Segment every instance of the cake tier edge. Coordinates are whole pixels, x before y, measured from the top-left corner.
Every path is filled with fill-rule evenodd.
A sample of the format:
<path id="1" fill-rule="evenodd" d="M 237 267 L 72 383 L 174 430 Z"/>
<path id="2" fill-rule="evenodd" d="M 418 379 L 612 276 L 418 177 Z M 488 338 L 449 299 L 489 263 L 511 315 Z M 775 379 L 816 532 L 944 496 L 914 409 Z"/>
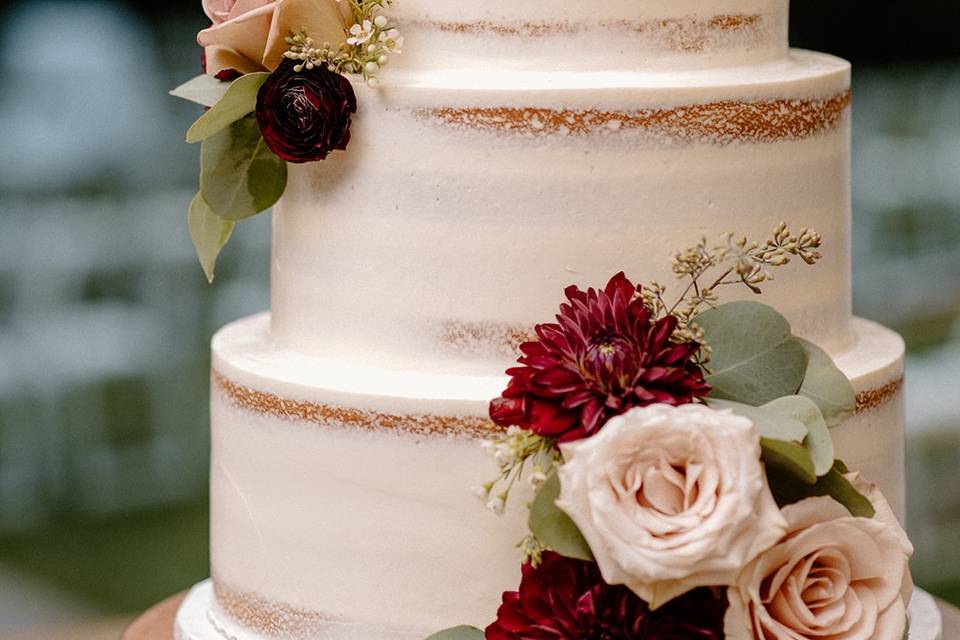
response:
<path id="1" fill-rule="evenodd" d="M 228 620 L 222 621 L 218 620 L 215 615 L 216 605 L 212 581 L 208 580 L 195 585 L 177 613 L 174 640 L 258 640 L 272 636 L 258 634 Z M 942 617 L 936 602 L 927 592 L 916 589 L 908 610 L 910 621 L 910 631 L 907 640 L 943 640 Z M 364 636 L 364 640 L 387 640 L 374 635 Z M 339 636 L 326 635 L 324 640 L 338 640 Z M 410 640 L 422 640 L 421 636 L 412 636 Z"/>
<path id="2" fill-rule="evenodd" d="M 496 475 L 495 463 L 480 448 L 478 439 L 499 432 L 486 416 L 487 402 L 505 387 L 505 376 L 476 377 L 383 370 L 312 357 L 278 348 L 271 339 L 268 314 L 230 324 L 215 337 L 212 394 L 212 569 L 225 617 L 261 626 L 277 625 L 288 637 L 328 626 L 381 625 L 400 633 L 442 628 L 464 621 L 481 626 L 494 616 L 500 594 L 518 582 L 520 558 L 515 545 L 526 533 L 525 495 L 515 496 L 503 517 L 495 517 L 470 498 L 470 489 Z M 858 413 L 833 430 L 839 457 L 880 485 L 901 520 L 904 508 L 903 342 L 897 334 L 865 320 L 855 321 L 855 347 L 834 356 L 853 381 L 858 397 Z M 283 603 L 277 618 L 263 619 L 264 603 Z"/>

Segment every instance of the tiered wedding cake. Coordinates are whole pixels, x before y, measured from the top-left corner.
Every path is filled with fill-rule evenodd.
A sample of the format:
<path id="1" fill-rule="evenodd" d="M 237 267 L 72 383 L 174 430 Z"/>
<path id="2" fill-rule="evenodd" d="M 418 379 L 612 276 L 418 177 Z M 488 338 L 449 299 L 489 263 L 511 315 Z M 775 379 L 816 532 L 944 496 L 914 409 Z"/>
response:
<path id="1" fill-rule="evenodd" d="M 764 291 L 764 300 L 790 319 L 794 332 L 827 350 L 856 388 L 857 412 L 832 430 L 838 457 L 878 484 L 901 520 L 904 514 L 903 342 L 895 333 L 851 315 L 850 66 L 829 55 L 787 49 L 788 0 L 601 0 L 546 3 L 539 0 L 403 0 L 389 9 L 408 46 L 372 87 L 354 82 L 358 103 L 348 151 L 314 164 L 290 165 L 287 190 L 273 212 L 272 311 L 228 325 L 213 338 L 212 407 L 212 580 L 195 590 L 177 621 L 181 640 L 223 638 L 419 639 L 458 622 L 482 626 L 494 619 L 502 592 L 516 588 L 520 556 L 514 545 L 526 535 L 524 499 L 515 499 L 495 518 L 464 495 L 491 476 L 492 463 L 477 441 L 501 432 L 488 418 L 488 402 L 502 392 L 519 343 L 555 312 L 565 285 L 602 286 L 616 271 L 669 283 L 671 254 L 702 235 L 713 239 L 730 230 L 760 238 L 781 221 L 814 227 L 824 236 L 824 259 L 816 269 L 790 264 Z M 932 614 L 925 610 L 911 637 L 934 638 Z"/>

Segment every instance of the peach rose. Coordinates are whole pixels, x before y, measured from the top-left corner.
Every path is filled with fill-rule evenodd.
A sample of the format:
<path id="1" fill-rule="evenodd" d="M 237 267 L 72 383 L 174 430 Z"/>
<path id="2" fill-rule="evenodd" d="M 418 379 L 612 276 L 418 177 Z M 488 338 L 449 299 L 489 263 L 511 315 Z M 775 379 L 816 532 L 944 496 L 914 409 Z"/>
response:
<path id="1" fill-rule="evenodd" d="M 877 488 L 855 479 L 857 486 L 874 504 L 877 514 L 873 519 L 852 517 L 844 507 L 829 497 L 811 498 L 782 509 L 790 528 L 786 537 L 747 566 L 734 586 L 728 589 L 729 607 L 725 622 L 726 637 L 736 640 L 793 640 L 828 637 L 835 640 L 902 640 L 906 627 L 906 609 L 913 587 L 908 565 L 913 548 Z"/>
<path id="2" fill-rule="evenodd" d="M 759 434 L 750 420 L 700 405 L 675 406 L 657 405 L 636 409 L 610 420 L 596 436 L 562 446 L 565 462 L 559 471 L 562 491 L 557 503 L 578 526 L 592 550 L 606 582 L 626 585 L 655 608 L 696 587 L 732 585 L 744 565 L 782 538 L 786 524 L 768 488 L 762 466 Z"/>
<path id="3" fill-rule="evenodd" d="M 198 34 L 198 43 L 205 48 L 208 72 L 214 74 L 224 69 L 232 68 L 244 73 L 275 69 L 282 60 L 283 54 L 290 46 L 284 41 L 294 31 L 305 27 L 318 45 L 327 42 L 336 47 L 345 42 L 352 17 L 349 3 L 336 0 L 203 0 L 204 9 L 214 24 Z"/>

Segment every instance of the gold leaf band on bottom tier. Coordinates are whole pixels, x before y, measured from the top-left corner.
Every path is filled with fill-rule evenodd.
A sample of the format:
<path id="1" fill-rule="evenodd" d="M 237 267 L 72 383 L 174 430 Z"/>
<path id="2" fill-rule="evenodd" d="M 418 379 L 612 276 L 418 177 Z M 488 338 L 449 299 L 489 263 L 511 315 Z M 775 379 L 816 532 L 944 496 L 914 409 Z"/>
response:
<path id="1" fill-rule="evenodd" d="M 723 101 L 658 109 L 643 109 L 632 111 L 609 111 L 598 109 L 558 109 L 527 107 L 479 107 L 473 108 L 443 107 L 418 111 L 418 117 L 444 125 L 485 132 L 520 134 L 538 137 L 553 135 L 571 135 L 580 136 L 604 133 L 635 131 L 657 138 L 684 143 L 727 145 L 738 142 L 757 143 L 801 140 L 835 129 L 851 103 L 852 93 L 848 90 L 826 98 L 806 98 L 751 101 Z"/>
<path id="2" fill-rule="evenodd" d="M 316 612 L 310 611 L 271 601 L 260 596 L 225 587 L 218 580 L 214 579 L 214 595 L 219 606 L 228 616 L 245 627 L 262 635 L 275 638 L 303 638 L 317 636 L 323 628 L 331 623 L 333 619 Z"/>
<path id="3" fill-rule="evenodd" d="M 352 428 L 376 431 L 396 432 L 424 436 L 451 436 L 481 439 L 493 437 L 505 431 L 488 419 L 474 416 L 445 416 L 430 414 L 401 415 L 284 398 L 271 393 L 256 390 L 232 381 L 217 371 L 211 370 L 211 382 L 215 390 L 236 407 L 252 413 L 336 428 Z M 902 377 L 880 387 L 859 392 L 856 397 L 856 413 L 860 414 L 880 408 L 890 402 L 901 393 L 904 381 Z"/>

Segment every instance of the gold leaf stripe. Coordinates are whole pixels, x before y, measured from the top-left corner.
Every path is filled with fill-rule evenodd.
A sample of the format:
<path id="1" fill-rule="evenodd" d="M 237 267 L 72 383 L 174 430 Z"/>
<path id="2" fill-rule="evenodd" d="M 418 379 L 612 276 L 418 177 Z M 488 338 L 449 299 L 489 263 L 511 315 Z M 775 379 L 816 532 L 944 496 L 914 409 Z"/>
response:
<path id="1" fill-rule="evenodd" d="M 696 17 L 673 18 L 639 21 L 620 20 L 599 22 L 595 26 L 606 31 L 625 31 L 641 35 L 653 42 L 660 49 L 669 51 L 698 52 L 721 49 L 724 43 L 718 39 L 734 34 L 749 34 L 754 37 L 760 34 L 763 20 L 759 14 L 726 14 L 707 19 Z M 468 22 L 449 21 L 421 23 L 446 33 L 478 35 L 492 35 L 508 37 L 538 38 L 555 35 L 567 35 L 580 33 L 594 27 L 588 23 L 531 21 L 512 23 L 501 23 L 489 21 L 476 21 Z"/>
<path id="2" fill-rule="evenodd" d="M 827 98 L 781 99 L 748 102 L 724 101 L 675 107 L 666 109 L 644 109 L 633 111 L 608 111 L 597 109 L 553 109 L 529 107 L 505 107 L 471 108 L 446 107 L 419 110 L 417 116 L 423 119 L 431 119 L 443 125 L 489 132 L 522 134 L 537 137 L 560 134 L 580 136 L 621 131 L 638 131 L 652 136 L 681 142 L 726 145 L 738 142 L 761 143 L 808 138 L 835 129 L 851 102 L 851 92 L 848 90 Z"/>
<path id="3" fill-rule="evenodd" d="M 475 354 L 488 355 L 493 354 L 508 357 L 516 357 L 518 348 L 522 343 L 535 339 L 535 335 L 527 326 L 490 322 L 475 322 L 449 321 L 442 324 L 439 337 L 439 341 L 442 346 L 461 354 L 471 355 Z"/>
<path id="4" fill-rule="evenodd" d="M 331 623 L 332 619 L 319 613 L 297 608 L 281 603 L 273 602 L 264 597 L 225 587 L 215 579 L 214 584 L 214 595 L 221 609 L 234 620 L 245 627 L 262 635 L 273 638 L 306 638 L 322 635 L 322 629 Z"/>
<path id="5" fill-rule="evenodd" d="M 856 399 L 856 414 L 863 413 L 878 408 L 894 399 L 902 390 L 904 383 L 904 377 L 899 378 L 875 389 L 866 390 L 857 394 Z"/>
<path id="6" fill-rule="evenodd" d="M 213 387 L 238 408 L 254 413 L 335 428 L 354 428 L 367 430 L 399 432 L 423 436 L 455 436 L 479 439 L 493 437 L 504 431 L 488 419 L 471 416 L 444 416 L 428 414 L 416 415 L 400 415 L 304 401 L 287 399 L 235 383 L 213 369 L 211 376 Z M 903 377 L 881 387 L 860 392 L 856 397 L 856 413 L 860 414 L 881 407 L 896 397 L 903 388 Z"/>
<path id="7" fill-rule="evenodd" d="M 488 438 L 504 431 L 488 419 L 472 416 L 444 416 L 427 414 L 417 415 L 401 415 L 305 401 L 287 399 L 235 383 L 213 369 L 211 376 L 213 387 L 237 407 L 254 413 L 273 416 L 279 418 L 316 424 L 326 427 L 341 427 L 369 430 L 398 432 L 426 436 L 458 436 L 474 438 Z"/>

